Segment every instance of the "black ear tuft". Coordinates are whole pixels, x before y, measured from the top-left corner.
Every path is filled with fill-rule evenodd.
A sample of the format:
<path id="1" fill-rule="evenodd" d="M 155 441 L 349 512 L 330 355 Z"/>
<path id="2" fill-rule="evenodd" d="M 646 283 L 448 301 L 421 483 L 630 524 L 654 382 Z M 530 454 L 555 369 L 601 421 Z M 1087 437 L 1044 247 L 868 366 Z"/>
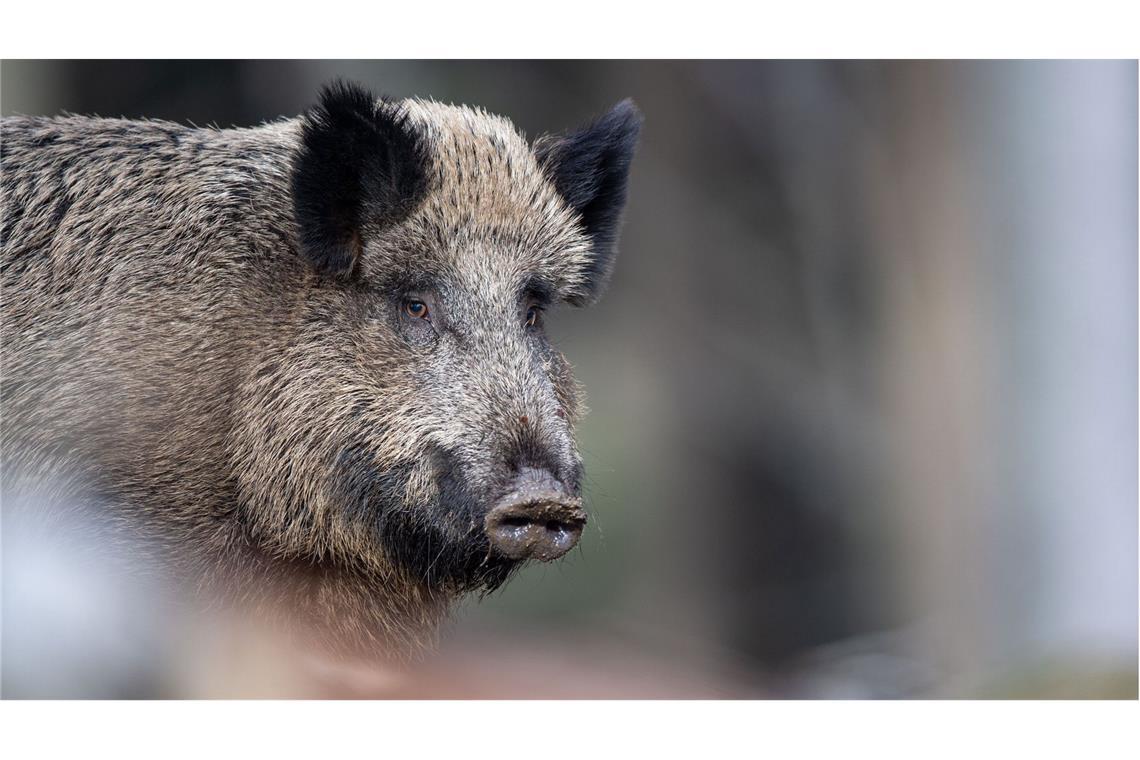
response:
<path id="1" fill-rule="evenodd" d="M 303 119 L 301 145 L 295 162 L 292 180 L 294 212 L 300 233 L 303 251 L 320 273 L 337 276 L 348 276 L 359 256 L 367 232 L 399 221 L 414 210 L 427 190 L 427 149 L 422 136 L 410 124 L 398 104 L 378 99 L 358 85 L 336 82 L 322 89 L 319 104 L 308 111 Z"/>
<path id="2" fill-rule="evenodd" d="M 593 243 L 594 256 L 587 274 L 586 292 L 577 300 L 583 302 L 594 300 L 604 288 L 613 267 L 619 230 L 627 193 L 628 176 L 643 117 L 631 100 L 626 99 L 584 129 L 567 135 L 541 137 L 534 146 L 535 153 L 544 171 L 569 205 L 581 214 L 584 226 Z"/>

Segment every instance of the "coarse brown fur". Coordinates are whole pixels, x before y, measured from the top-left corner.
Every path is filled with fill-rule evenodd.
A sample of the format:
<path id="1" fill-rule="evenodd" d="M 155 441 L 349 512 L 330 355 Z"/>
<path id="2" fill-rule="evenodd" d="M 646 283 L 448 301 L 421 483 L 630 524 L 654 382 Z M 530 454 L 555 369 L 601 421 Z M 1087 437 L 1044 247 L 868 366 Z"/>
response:
<path id="1" fill-rule="evenodd" d="M 343 650 L 400 653 L 423 647 L 458 594 L 501 584 L 516 564 L 493 554 L 482 534 L 482 515 L 520 465 L 542 466 L 577 493 L 582 469 L 572 433 L 580 405 L 568 363 L 537 330 L 522 326 L 528 304 L 585 303 L 596 297 L 613 260 L 591 228 L 590 208 L 566 188 L 612 159 L 589 153 L 582 168 L 558 173 L 557 150 L 534 150 L 507 121 L 480 111 L 422 101 L 384 102 L 344 87 L 330 92 L 310 115 L 248 129 L 198 129 L 165 122 L 86 118 L 5 118 L 2 130 L 2 445 L 5 494 L 50 490 L 54 503 L 95 505 L 123 529 L 146 539 L 180 579 L 212 597 L 287 617 Z M 339 146 L 355 118 L 376 128 L 360 137 L 361 166 L 376 166 L 383 182 L 361 179 L 365 199 L 328 223 L 310 221 L 334 195 L 304 163 L 329 164 L 320 144 Z M 617 166 L 618 215 L 639 116 L 627 105 Z M 429 304 L 433 320 L 409 320 L 401 308 L 411 294 Z M 406 140 L 405 167 L 369 145 Z"/>

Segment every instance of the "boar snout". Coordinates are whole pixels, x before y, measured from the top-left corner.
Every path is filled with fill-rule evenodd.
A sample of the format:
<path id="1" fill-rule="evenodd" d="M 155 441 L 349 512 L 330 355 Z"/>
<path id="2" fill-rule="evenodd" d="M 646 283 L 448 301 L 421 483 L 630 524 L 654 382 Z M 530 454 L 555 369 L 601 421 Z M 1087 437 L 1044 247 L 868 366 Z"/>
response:
<path id="1" fill-rule="evenodd" d="M 500 553 L 512 559 L 532 558 L 542 561 L 550 561 L 562 556 L 577 544 L 587 519 L 578 498 L 570 494 L 564 485 L 546 471 L 525 467 L 520 470 L 509 493 L 492 508 L 485 518 L 484 530 L 492 546 Z"/>

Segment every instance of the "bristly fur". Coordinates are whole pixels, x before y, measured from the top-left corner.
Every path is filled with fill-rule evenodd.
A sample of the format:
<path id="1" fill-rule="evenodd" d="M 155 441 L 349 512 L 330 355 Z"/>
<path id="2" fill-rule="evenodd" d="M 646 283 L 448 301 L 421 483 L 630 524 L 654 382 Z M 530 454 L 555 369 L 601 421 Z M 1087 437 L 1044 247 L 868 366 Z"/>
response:
<path id="1" fill-rule="evenodd" d="M 401 105 L 378 99 L 358 86 L 336 81 L 322 90 L 319 104 L 303 116 L 301 142 L 293 175 L 293 201 L 303 249 L 321 273 L 344 276 L 350 272 L 362 249 L 366 231 L 376 232 L 406 217 L 422 199 L 427 190 L 428 151 L 421 136 L 411 127 Z"/>
<path id="2" fill-rule="evenodd" d="M 616 247 L 627 194 L 628 175 L 643 118 L 631 99 L 626 99 L 585 128 L 567 135 L 544 137 L 535 144 L 535 151 L 541 165 L 569 206 L 579 213 L 593 245 L 594 257 L 587 274 L 587 301 L 596 300 L 610 277 L 616 253 Z"/>
<path id="3" fill-rule="evenodd" d="M 569 363 L 526 318 L 528 304 L 583 303 L 595 296 L 610 266 L 638 115 L 625 104 L 579 135 L 543 145 L 544 166 L 510 122 L 479 110 L 422 101 L 376 101 L 358 87 L 327 88 L 318 106 L 303 117 L 247 129 L 197 129 L 164 122 L 76 118 L 3 118 L 0 223 L 3 326 L 0 443 L 7 491 L 43 491 L 56 482 L 83 482 L 120 524 L 149 538 L 187 585 L 251 608 L 284 611 L 341 649 L 392 654 L 422 648 L 457 595 L 502 584 L 516 563 L 491 551 L 482 520 L 521 467 L 543 468 L 577 494 L 582 466 L 572 431 L 582 410 Z M 430 319 L 411 319 L 402 307 L 409 295 L 430 304 Z M 62 504 L 84 497 L 71 491 L 51 497 Z"/>

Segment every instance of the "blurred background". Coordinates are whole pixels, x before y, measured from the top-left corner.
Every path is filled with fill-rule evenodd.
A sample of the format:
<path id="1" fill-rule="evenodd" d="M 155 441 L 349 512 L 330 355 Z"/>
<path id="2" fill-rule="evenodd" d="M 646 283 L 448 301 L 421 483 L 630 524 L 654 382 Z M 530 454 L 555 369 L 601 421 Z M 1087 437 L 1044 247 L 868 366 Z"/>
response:
<path id="1" fill-rule="evenodd" d="M 300 113 L 332 77 L 356 79 L 379 93 L 477 105 L 511 118 L 529 136 L 568 129 L 631 95 L 646 116 L 616 274 L 599 307 L 553 313 L 550 327 L 587 390 L 591 412 L 580 430 L 592 523 L 579 549 L 560 564 L 529 568 L 499 592 L 458 609 L 441 647 L 399 691 L 404 696 L 863 698 L 1137 697 L 1137 66 L 1135 62 L 651 62 L 5 61 L 0 68 L 3 115 L 72 113 L 168 119 L 200 125 L 245 126 Z"/>

